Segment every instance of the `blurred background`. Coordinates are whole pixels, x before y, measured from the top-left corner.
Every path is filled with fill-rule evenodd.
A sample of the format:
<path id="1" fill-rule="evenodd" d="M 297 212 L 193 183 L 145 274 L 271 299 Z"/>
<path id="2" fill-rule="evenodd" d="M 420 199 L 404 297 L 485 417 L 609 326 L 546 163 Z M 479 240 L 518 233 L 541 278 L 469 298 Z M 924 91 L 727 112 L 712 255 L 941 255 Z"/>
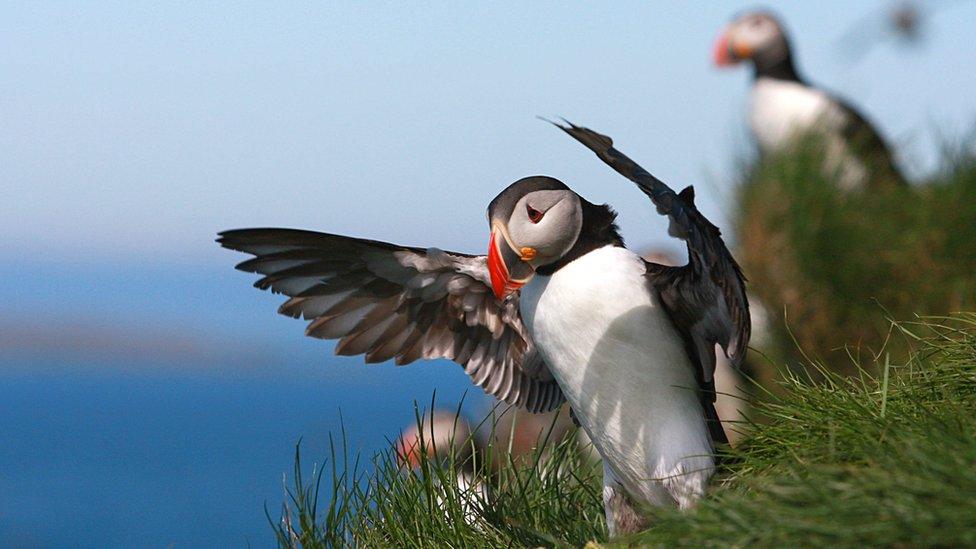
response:
<path id="1" fill-rule="evenodd" d="M 437 391 L 437 403 L 476 416 L 491 406 L 459 368 L 449 362 L 363 366 L 359 357 L 332 357 L 332 343 L 304 338 L 303 323 L 274 314 L 281 299 L 252 289 L 253 278 L 232 269 L 244 257 L 221 249 L 212 241 L 220 229 L 265 226 L 304 228 L 480 254 L 487 246 L 486 204 L 505 185 L 530 173 L 557 176 L 590 201 L 614 205 L 630 246 L 684 256 L 644 197 L 585 150 L 534 116 L 561 116 L 611 135 L 621 149 L 676 188 L 695 184 L 701 210 L 738 245 L 738 186 L 754 152 L 745 120 L 751 70 L 718 71 L 710 62 L 712 41 L 732 17 L 753 2 L 670 3 L 645 1 L 595 5 L 493 3 L 490 7 L 441 4 L 276 5 L 221 3 L 5 3 L 0 6 L 0 322 L 0 546 L 264 545 L 272 539 L 263 506 L 276 516 L 297 440 L 308 459 L 326 455 L 329 435 L 345 425 L 350 449 L 367 455 L 388 445 Z M 919 186 L 945 172 L 946 144 L 964 146 L 976 123 L 975 2 L 919 2 L 909 30 L 893 3 L 824 1 L 773 4 L 791 34 L 797 63 L 811 80 L 848 98 L 870 117 L 894 148 L 903 171 Z"/>

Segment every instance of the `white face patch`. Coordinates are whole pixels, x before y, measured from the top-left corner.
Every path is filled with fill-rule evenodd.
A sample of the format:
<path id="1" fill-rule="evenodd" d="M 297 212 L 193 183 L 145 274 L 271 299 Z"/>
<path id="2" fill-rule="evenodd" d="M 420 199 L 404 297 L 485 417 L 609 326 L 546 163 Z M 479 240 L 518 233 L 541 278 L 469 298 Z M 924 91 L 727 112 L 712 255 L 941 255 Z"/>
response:
<path id="1" fill-rule="evenodd" d="M 508 236 L 512 239 L 510 243 L 517 250 L 526 247 L 534 248 L 537 254 L 531 262 L 534 266 L 549 264 L 559 259 L 573 247 L 580 233 L 582 226 L 582 208 L 579 197 L 570 190 L 543 190 L 528 193 L 517 202 L 507 225 Z"/>
<path id="2" fill-rule="evenodd" d="M 764 13 L 751 13 L 743 16 L 732 23 L 730 29 L 730 41 L 734 49 L 748 49 L 753 60 L 757 61 L 761 58 L 763 62 L 770 64 L 785 58 L 788 54 L 789 50 L 785 35 L 778 22 L 772 17 Z"/>

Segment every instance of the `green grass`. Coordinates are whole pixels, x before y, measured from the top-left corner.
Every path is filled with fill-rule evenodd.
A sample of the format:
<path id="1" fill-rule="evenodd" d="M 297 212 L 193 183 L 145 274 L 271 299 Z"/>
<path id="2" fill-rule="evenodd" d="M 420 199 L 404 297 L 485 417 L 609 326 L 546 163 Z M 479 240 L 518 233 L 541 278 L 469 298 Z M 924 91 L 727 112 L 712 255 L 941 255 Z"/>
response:
<path id="1" fill-rule="evenodd" d="M 764 351 L 777 358 L 776 363 L 797 363 L 801 358 L 798 348 L 824 361 L 831 369 L 852 374 L 848 351 L 869 358 L 886 344 L 889 324 L 885 316 L 904 319 L 917 315 L 943 315 L 976 307 L 976 159 L 961 154 L 945 161 L 946 168 L 935 177 L 907 188 L 880 181 L 869 182 L 865 191 L 842 192 L 822 166 L 823 150 L 814 139 L 780 155 L 768 158 L 747 170 L 740 188 L 736 252 L 750 281 L 749 290 L 765 305 L 772 318 L 772 345 Z"/>
<path id="2" fill-rule="evenodd" d="M 821 365 L 811 365 L 808 373 L 787 373 L 759 404 L 748 438 L 733 451 L 726 467 L 718 474 L 707 497 L 693 511 L 656 510 L 652 528 L 619 544 L 674 546 L 863 546 L 976 546 L 976 370 L 976 314 L 961 314 L 948 318 L 892 325 L 893 336 L 907 352 L 900 359 L 882 354 L 877 365 L 866 364 L 852 376 L 842 376 Z M 367 475 L 335 451 L 326 470 L 335 489 L 329 494 L 316 494 L 321 468 L 309 480 L 301 477 L 303 467 L 297 457 L 290 498 L 281 517 L 270 520 L 283 547 L 328 547 L 349 545 L 375 547 L 484 547 L 581 546 L 592 540 L 606 540 L 599 490 L 600 469 L 579 456 L 571 439 L 558 445 L 549 457 L 524 468 L 510 462 L 478 464 L 479 473 L 493 488 L 493 495 L 475 506 L 473 523 L 464 520 L 466 510 L 459 502 L 452 469 L 459 465 L 425 462 L 412 474 L 399 469 L 391 451 L 375 456 L 375 471 Z"/>
<path id="3" fill-rule="evenodd" d="M 297 449 L 292 483 L 280 517 L 271 520 L 280 547 L 479 547 L 580 546 L 589 540 L 606 537 L 600 498 L 602 468 L 581 456 L 574 436 L 547 446 L 548 450 L 518 464 L 489 447 L 483 462 L 474 464 L 475 476 L 491 488 L 488 497 L 457 483 L 456 472 L 463 465 L 453 458 L 438 462 L 421 455 L 420 467 L 411 471 L 399 466 L 393 449 L 374 455 L 372 471 L 367 475 L 340 450 L 343 444 L 334 444 L 327 469 L 313 468 L 311 481 L 303 477 L 301 460 Z M 324 470 L 333 488 L 330 494 L 320 494 Z M 424 420 L 418 415 L 418 426 Z"/>
<path id="4" fill-rule="evenodd" d="M 642 544 L 731 546 L 766 545 L 840 546 L 943 545 L 963 546 L 976 544 L 976 398 L 976 315 L 966 314 L 941 321 L 935 320 L 894 327 L 916 349 L 902 364 L 882 359 L 877 377 L 862 370 L 856 376 L 843 376 L 821 367 L 815 382 L 795 374 L 788 374 L 780 389 L 758 408 L 765 420 L 735 452 L 738 460 L 694 513 L 659 512 L 655 528 L 637 537 Z"/>

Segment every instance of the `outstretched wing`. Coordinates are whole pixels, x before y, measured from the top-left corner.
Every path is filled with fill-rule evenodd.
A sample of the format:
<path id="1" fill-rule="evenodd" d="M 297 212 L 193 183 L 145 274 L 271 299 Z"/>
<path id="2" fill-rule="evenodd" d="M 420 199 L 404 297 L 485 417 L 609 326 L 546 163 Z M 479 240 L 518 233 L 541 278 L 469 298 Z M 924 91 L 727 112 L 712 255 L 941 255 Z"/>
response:
<path id="1" fill-rule="evenodd" d="M 700 366 L 700 381 L 703 388 L 714 396 L 715 344 L 721 345 L 733 366 L 739 366 L 744 358 L 750 334 L 750 318 L 744 276 L 722 239 L 719 229 L 705 218 L 695 206 L 693 189 L 689 186 L 679 194 L 616 149 L 609 137 L 567 122 L 566 126 L 555 124 L 560 128 L 593 151 L 600 158 L 619 173 L 634 182 L 654 203 L 658 212 L 669 217 L 669 234 L 685 241 L 687 245 L 689 261 L 684 267 L 669 267 L 648 262 L 648 277 L 659 293 L 675 324 L 683 334 L 691 352 Z"/>
<path id="2" fill-rule="evenodd" d="M 402 366 L 418 359 L 448 358 L 462 365 L 475 384 L 499 399 L 537 413 L 553 409 L 563 402 L 562 394 L 533 345 L 521 321 L 516 295 L 499 302 L 492 293 L 485 256 L 471 256 L 438 250 L 401 247 L 387 243 L 307 231 L 284 229 L 246 229 L 221 232 L 217 241 L 224 247 L 256 256 L 236 266 L 240 270 L 264 275 L 254 286 L 290 296 L 278 311 L 282 314 L 311 321 L 305 334 L 322 339 L 339 339 L 335 353 L 342 355 L 364 354 L 366 362 L 379 362 L 391 359 Z"/>

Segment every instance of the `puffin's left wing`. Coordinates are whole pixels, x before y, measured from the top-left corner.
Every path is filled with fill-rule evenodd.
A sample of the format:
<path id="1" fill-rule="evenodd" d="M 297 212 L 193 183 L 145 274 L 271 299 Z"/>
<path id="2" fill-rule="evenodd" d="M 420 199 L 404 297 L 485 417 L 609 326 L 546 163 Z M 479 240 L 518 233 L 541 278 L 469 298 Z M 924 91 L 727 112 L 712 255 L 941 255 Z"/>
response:
<path id="1" fill-rule="evenodd" d="M 236 266 L 241 270 L 265 275 L 254 286 L 291 297 L 278 310 L 282 314 L 311 321 L 305 334 L 322 339 L 339 339 L 335 353 L 342 355 L 365 354 L 366 363 L 395 359 L 397 364 L 406 364 L 421 358 L 448 358 L 462 365 L 475 384 L 499 399 L 535 412 L 549 411 L 563 402 L 563 396 L 522 325 L 516 294 L 501 302 L 493 296 L 485 256 L 474 256 L 438 250 L 404 247 L 382 242 L 309 231 L 286 229 L 246 229 L 221 232 L 218 241 L 222 246 L 256 256 Z"/>
<path id="2" fill-rule="evenodd" d="M 648 275 L 678 328 L 682 331 L 701 367 L 700 380 L 706 390 L 714 391 L 713 376 L 716 364 L 715 345 L 721 345 L 733 366 L 739 366 L 745 355 L 751 329 L 748 303 L 745 291 L 745 280 L 738 265 L 722 240 L 720 230 L 705 218 L 695 206 L 693 189 L 689 186 L 679 194 L 615 148 L 610 138 L 588 129 L 567 122 L 566 126 L 555 124 L 560 128 L 593 151 L 617 172 L 634 182 L 655 204 L 658 212 L 669 217 L 669 234 L 686 241 L 690 263 L 680 267 L 669 267 L 648 262 Z"/>

